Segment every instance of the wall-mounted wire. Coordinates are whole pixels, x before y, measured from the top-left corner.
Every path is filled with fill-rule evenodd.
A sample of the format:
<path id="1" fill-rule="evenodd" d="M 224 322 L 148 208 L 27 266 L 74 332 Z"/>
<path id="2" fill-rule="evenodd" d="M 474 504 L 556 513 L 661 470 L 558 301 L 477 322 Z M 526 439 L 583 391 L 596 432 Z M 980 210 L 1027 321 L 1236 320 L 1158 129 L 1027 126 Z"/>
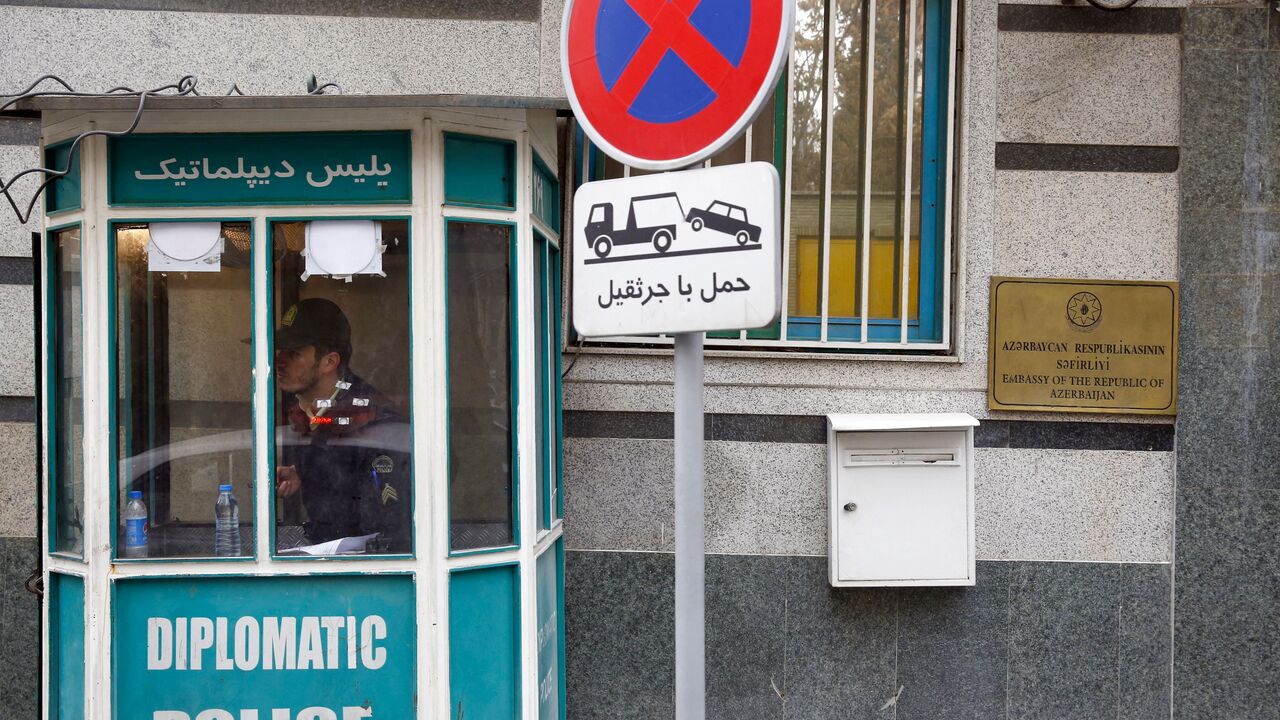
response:
<path id="1" fill-rule="evenodd" d="M 82 133 L 73 139 L 67 158 L 66 166 L 62 168 L 37 167 L 24 170 L 9 179 L 0 178 L 0 191 L 16 214 L 20 223 L 27 223 L 45 189 L 51 184 L 69 174 L 74 164 L 79 147 L 86 138 L 97 135 L 115 137 L 131 134 L 139 125 L 148 96 L 164 94 L 181 96 L 194 94 L 197 80 L 194 76 L 185 76 L 177 82 L 149 90 L 137 91 L 124 86 L 115 87 L 101 93 L 86 93 L 77 91 L 65 81 L 56 75 L 45 75 L 38 79 L 20 93 L 10 97 L 0 104 L 0 113 L 25 100 L 45 96 L 94 97 L 138 97 L 138 104 L 130 124 L 123 130 L 92 130 Z M 39 174 L 44 176 L 24 210 L 12 192 L 15 184 L 24 177 Z M 58 89 L 46 90 L 37 89 L 48 82 L 56 85 Z"/>
<path id="2" fill-rule="evenodd" d="M 333 82 L 319 83 L 315 75 L 313 74 L 308 77 L 306 86 L 308 95 L 323 95 L 327 89 L 332 89 L 336 90 L 338 94 L 343 94 L 343 90 L 339 84 Z"/>
<path id="3" fill-rule="evenodd" d="M 25 100 L 47 96 L 80 97 L 137 97 L 138 103 L 129 125 L 124 130 L 89 130 L 73 138 L 64 168 L 37 167 L 24 170 L 7 179 L 0 177 L 0 192 L 13 210 L 22 225 L 29 221 L 41 196 L 50 184 L 68 175 L 75 163 L 80 146 L 86 138 L 94 136 L 119 137 L 132 134 L 139 125 L 149 97 L 156 96 L 178 97 L 187 96 L 201 96 L 197 89 L 198 78 L 190 75 L 183 77 L 175 83 L 140 91 L 124 86 L 117 86 L 102 92 L 79 92 L 59 76 L 50 74 L 42 76 L 20 93 L 8 97 L 0 96 L 0 114 Z M 13 190 L 17 182 L 28 176 L 41 174 L 45 178 L 36 188 L 30 200 L 25 207 L 14 197 Z M 334 82 L 320 84 L 312 74 L 306 82 L 307 95 L 322 95 L 328 89 L 334 89 L 341 93 L 343 89 Z M 234 83 L 225 95 L 245 95 L 245 93 Z M 39 89 L 52 84 L 53 89 Z"/>

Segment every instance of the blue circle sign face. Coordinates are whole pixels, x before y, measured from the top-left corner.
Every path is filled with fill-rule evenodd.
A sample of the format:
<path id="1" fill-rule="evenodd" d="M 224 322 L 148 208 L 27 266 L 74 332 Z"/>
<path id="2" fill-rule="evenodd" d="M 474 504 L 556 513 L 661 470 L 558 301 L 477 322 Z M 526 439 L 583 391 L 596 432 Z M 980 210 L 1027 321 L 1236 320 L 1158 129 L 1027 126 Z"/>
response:
<path id="1" fill-rule="evenodd" d="M 566 7 L 562 46 L 562 68 L 569 99 L 584 130 L 607 154 L 634 167 L 661 170 L 687 166 L 715 153 L 745 129 L 773 88 L 789 50 L 794 18 L 794 4 L 786 0 L 570 0 Z"/>

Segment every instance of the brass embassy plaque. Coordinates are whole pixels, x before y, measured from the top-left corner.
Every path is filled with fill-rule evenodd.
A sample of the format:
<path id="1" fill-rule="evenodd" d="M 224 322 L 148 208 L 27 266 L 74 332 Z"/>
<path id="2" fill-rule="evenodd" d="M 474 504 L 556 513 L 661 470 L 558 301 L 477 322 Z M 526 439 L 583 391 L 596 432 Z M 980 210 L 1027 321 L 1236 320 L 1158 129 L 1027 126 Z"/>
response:
<path id="1" fill-rule="evenodd" d="M 991 285 L 988 403 L 990 409 L 1171 415 L 1176 413 L 1178 290 L 1177 282 L 1081 280 L 993 277 Z"/>

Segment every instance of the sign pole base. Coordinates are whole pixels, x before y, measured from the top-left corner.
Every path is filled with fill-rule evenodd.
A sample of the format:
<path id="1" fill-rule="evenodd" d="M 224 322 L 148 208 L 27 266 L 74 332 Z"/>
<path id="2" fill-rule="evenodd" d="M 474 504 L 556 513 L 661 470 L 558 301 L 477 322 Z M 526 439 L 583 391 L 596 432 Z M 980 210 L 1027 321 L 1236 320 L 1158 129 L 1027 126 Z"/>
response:
<path id="1" fill-rule="evenodd" d="M 687 332 L 675 334 L 674 433 L 675 588 L 675 720 L 705 720 L 705 608 L 704 497 L 704 332 Z"/>

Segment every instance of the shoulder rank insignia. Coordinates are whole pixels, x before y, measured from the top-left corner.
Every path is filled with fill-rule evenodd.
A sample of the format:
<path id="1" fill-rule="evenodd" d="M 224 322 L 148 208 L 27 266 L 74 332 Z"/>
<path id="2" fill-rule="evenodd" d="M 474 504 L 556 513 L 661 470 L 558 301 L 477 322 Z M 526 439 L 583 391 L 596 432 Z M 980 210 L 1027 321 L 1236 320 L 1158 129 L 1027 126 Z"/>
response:
<path id="1" fill-rule="evenodd" d="M 384 506 L 398 501 L 398 493 L 390 483 L 384 483 L 381 495 L 381 502 Z"/>

